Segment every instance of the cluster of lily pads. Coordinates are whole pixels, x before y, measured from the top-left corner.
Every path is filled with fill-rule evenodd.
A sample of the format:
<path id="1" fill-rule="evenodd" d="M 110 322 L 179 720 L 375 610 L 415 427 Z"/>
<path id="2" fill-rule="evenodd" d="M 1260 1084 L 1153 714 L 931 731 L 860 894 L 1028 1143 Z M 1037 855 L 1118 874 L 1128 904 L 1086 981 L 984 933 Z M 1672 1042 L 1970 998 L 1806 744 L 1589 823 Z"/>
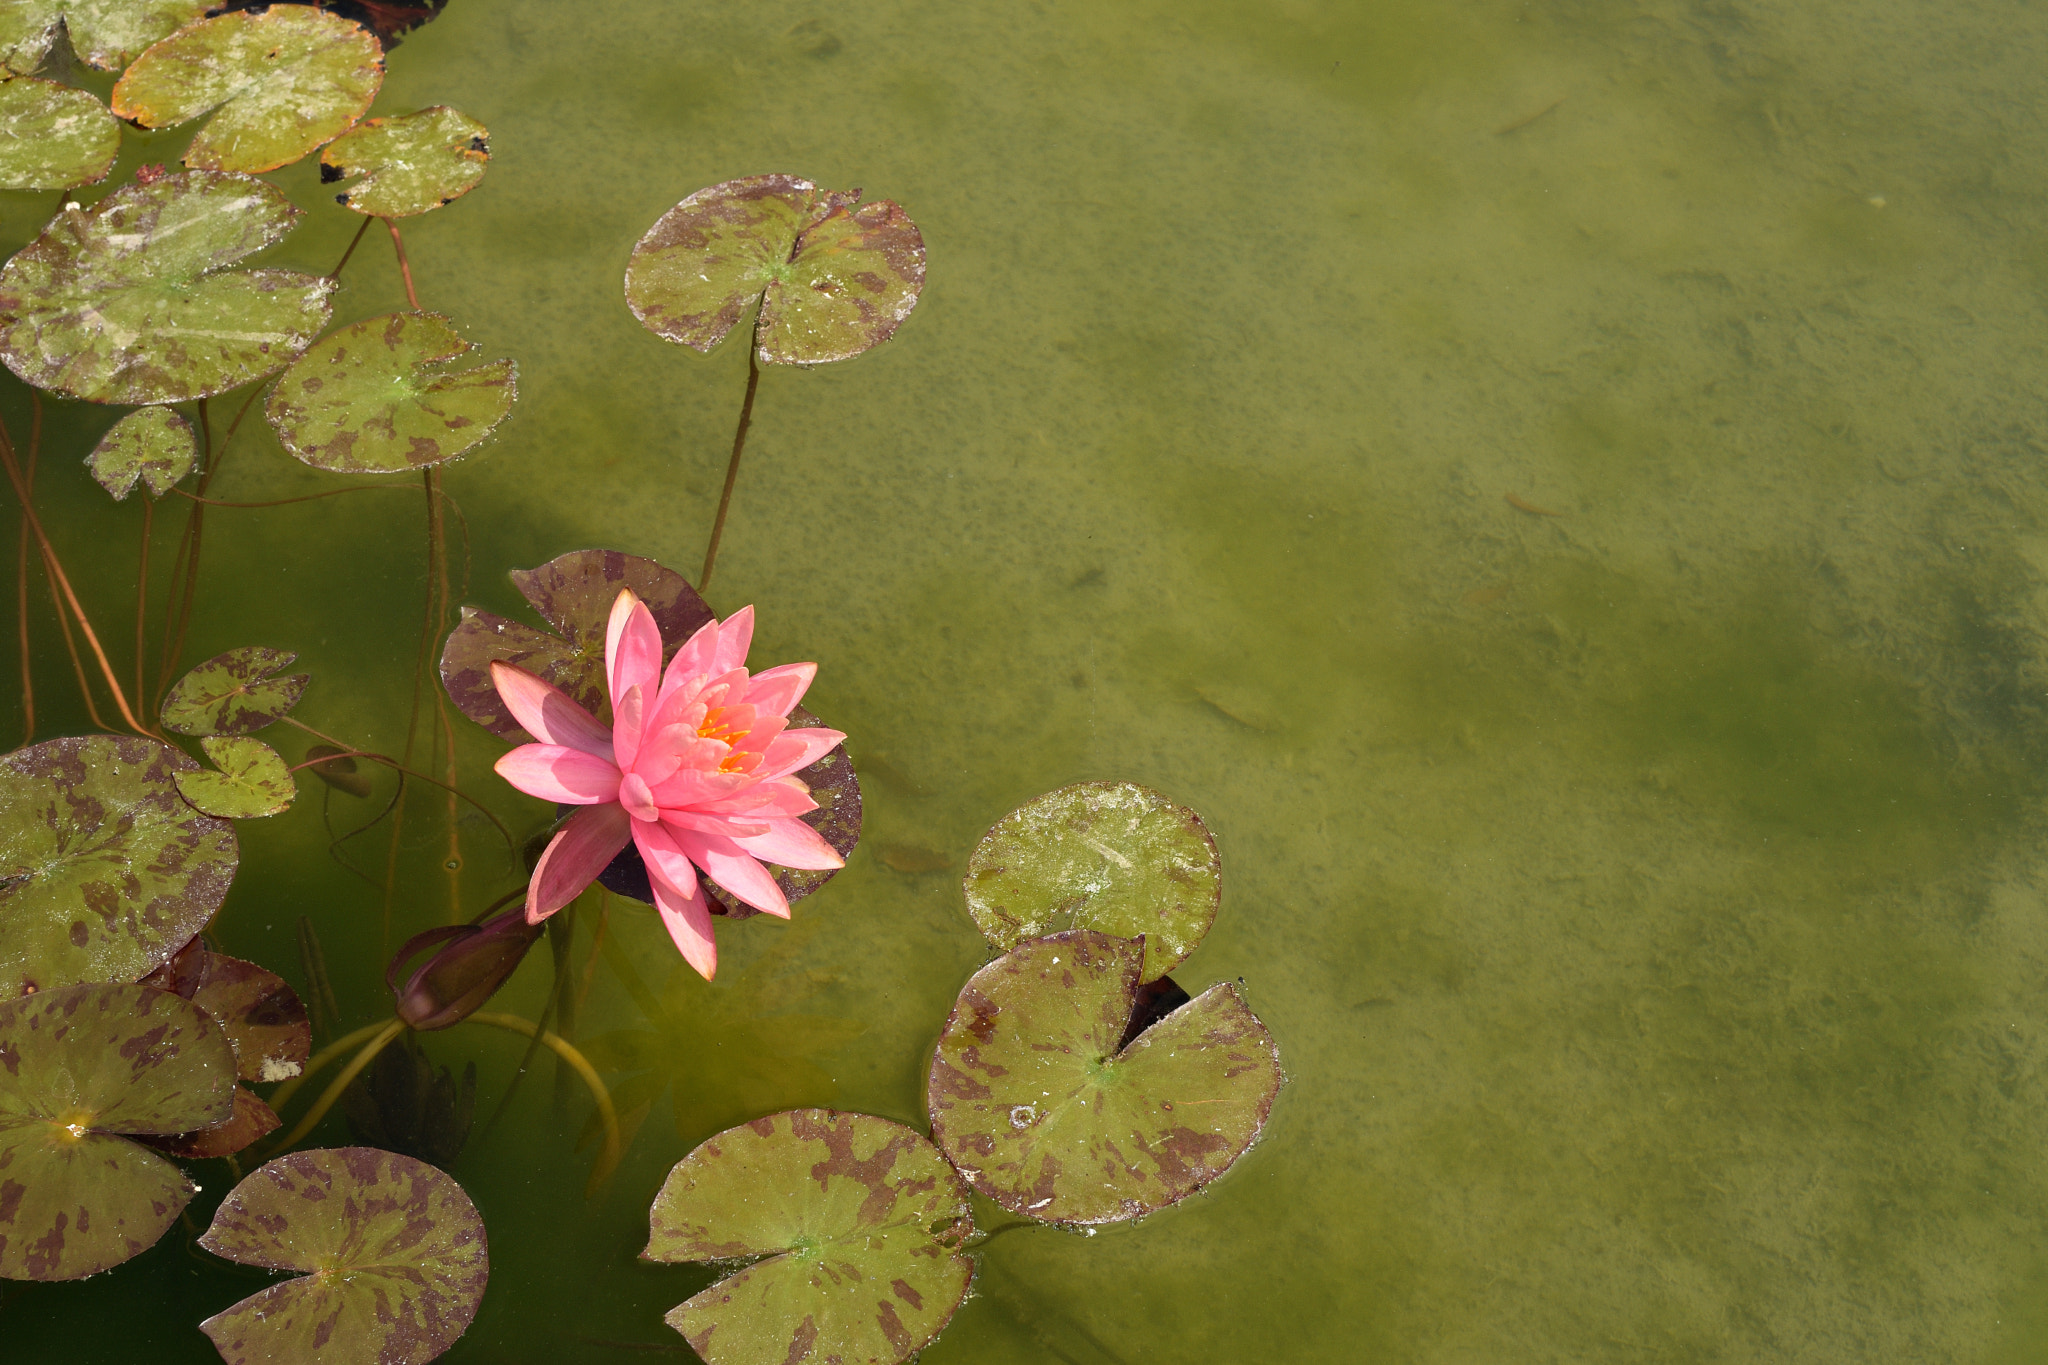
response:
<path id="1" fill-rule="evenodd" d="M 369 802 L 378 788 L 358 761 L 396 778 L 380 815 L 395 829 L 410 783 L 449 795 L 450 870 L 460 866 L 453 802 L 470 801 L 516 850 L 520 841 L 458 782 L 443 701 L 502 740 L 529 740 L 493 685 L 493 665 L 515 665 L 608 724 L 607 625 L 623 589 L 647 606 L 669 657 L 714 615 L 706 601 L 765 364 L 805 366 L 854 358 L 889 338 L 916 305 L 926 273 L 922 235 L 900 206 L 783 174 L 742 177 L 696 191 L 659 218 L 630 253 L 624 301 L 654 335 L 707 353 L 750 317 L 748 382 L 698 581 L 621 550 L 579 550 L 511 575 L 539 625 L 464 606 L 451 626 L 440 468 L 482 449 L 515 405 L 516 362 L 459 363 L 476 349 L 449 318 L 422 308 L 397 220 L 443 208 L 479 184 L 491 154 L 484 125 L 446 106 L 372 116 L 390 42 L 445 4 L 219 4 L 217 0 L 7 0 L 0 4 L 0 190 L 64 192 L 47 227 L 0 268 L 0 362 L 30 387 L 38 414 L 24 451 L 0 424 L 0 453 L 96 734 L 25 743 L 0 765 L 0 1279 L 68 1280 L 108 1270 L 162 1239 L 200 1188 L 180 1162 L 221 1161 L 236 1182 L 197 1244 L 228 1261 L 300 1273 L 201 1323 L 226 1361 L 426 1362 L 449 1347 L 474 1318 L 489 1272 L 482 1218 L 452 1177 L 476 1083 L 432 1072 L 413 1039 L 466 1022 L 509 1030 L 558 1055 L 588 1085 L 603 1146 L 589 1189 L 612 1175 L 628 1140 L 604 1077 L 569 1036 L 560 971 L 575 908 L 540 924 L 518 886 L 409 939 L 387 963 L 392 1015 L 337 1037 L 341 1023 L 311 924 L 301 922 L 305 997 L 269 969 L 218 952 L 207 937 L 238 870 L 239 823 L 287 811 L 307 770 L 333 794 Z M 906 1360 L 942 1330 L 972 1285 L 973 1191 L 1030 1222 L 1088 1229 L 1161 1210 L 1222 1175 L 1257 1139 L 1281 1080 L 1274 1041 L 1227 982 L 1191 998 L 1168 975 L 1203 939 L 1221 902 L 1217 849 L 1195 813 L 1131 783 L 1085 783 L 1027 802 L 980 841 L 963 886 L 970 917 L 1001 955 L 968 980 L 941 1034 L 928 1077 L 929 1136 L 879 1117 L 814 1109 L 771 1115 L 708 1139 L 674 1168 L 653 1205 L 646 1259 L 744 1264 L 667 1317 L 707 1361 Z M 255 399 L 284 451 L 327 475 L 417 477 L 429 505 L 424 652 L 440 647 L 430 736 L 450 739 L 444 775 L 326 734 L 299 714 L 311 682 L 289 650 L 249 645 L 183 669 L 211 484 Z M 141 489 L 143 554 L 131 675 L 118 668 L 35 505 L 43 394 L 125 408 L 82 462 L 117 504 Z M 328 275 L 244 265 L 307 216 L 264 175 L 315 154 L 337 205 L 388 231 L 411 308 L 330 328 L 342 262 Z M 853 760 L 838 746 L 795 774 L 818 806 L 801 817 L 842 859 L 860 842 L 863 796 Z M 180 170 L 149 165 L 88 205 L 71 196 L 110 175 L 125 122 L 146 129 L 193 125 Z M 551 931 L 559 980 L 538 1020 L 484 1008 Z M 158 614 L 146 570 L 156 503 L 190 503 Z M 338 1103 L 375 1146 L 293 1150 Z M 649 872 L 630 843 L 598 879 L 610 894 L 651 901 Z M 768 866 L 788 902 L 816 892 L 833 872 Z M 120 75 L 107 102 L 69 79 L 75 62 Z M 707 876 L 712 913 L 743 920 L 757 911 Z M 295 765 L 263 731 L 274 725 L 311 739 Z M 291 1100 L 331 1066 L 336 1070 L 281 1137 Z M 249 393 L 223 430 L 208 401 L 243 387 Z M 24 658 L 24 719 L 37 728 Z"/>

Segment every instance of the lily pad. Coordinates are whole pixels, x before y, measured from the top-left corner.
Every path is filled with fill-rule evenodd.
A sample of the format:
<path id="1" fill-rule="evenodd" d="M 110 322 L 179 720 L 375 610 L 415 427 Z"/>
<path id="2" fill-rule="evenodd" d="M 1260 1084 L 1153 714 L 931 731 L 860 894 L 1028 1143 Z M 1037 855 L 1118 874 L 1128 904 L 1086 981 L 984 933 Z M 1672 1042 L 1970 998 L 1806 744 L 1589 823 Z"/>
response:
<path id="1" fill-rule="evenodd" d="M 357 23 L 307 5 L 281 4 L 262 11 L 231 12 L 196 23 L 153 45 L 131 64 L 113 90 L 113 112 L 149 129 L 173 126 L 219 110 L 195 136 L 183 160 L 188 168 L 259 173 L 292 163 L 351 127 L 370 107 L 384 76 L 383 51 L 374 35 Z"/>
<path id="2" fill-rule="evenodd" d="M 314 468 L 343 473 L 390 473 L 411 471 L 456 459 L 483 442 L 507 415 L 516 396 L 516 363 L 506 358 L 467 370 L 445 371 L 445 363 L 474 349 L 445 317 L 430 313 L 399 313 L 359 321 L 324 337 L 284 372 L 266 403 L 266 416 L 288 452 Z"/>
<path id="3" fill-rule="evenodd" d="M 194 430 L 184 417 L 166 406 L 147 406 L 125 415 L 107 432 L 86 460 L 93 476 L 117 501 L 125 499 L 139 479 L 146 484 L 152 496 L 162 497 L 194 468 L 198 452 Z"/>
<path id="4" fill-rule="evenodd" d="M 362 1146 L 296 1152 L 270 1161 L 242 1181 L 223 1201 L 200 1245 L 225 1259 L 269 1269 L 308 1272 L 243 1300 L 200 1324 L 228 1365 L 314 1360 L 419 1365 L 447 1351 L 473 1320 L 489 1274 L 484 1226 L 471 1200 L 451 1177 L 415 1159 Z"/>
<path id="5" fill-rule="evenodd" d="M 209 758 L 215 763 L 219 771 L 180 772 L 176 777 L 177 786 L 188 802 L 208 814 L 233 819 L 265 818 L 287 810 L 297 793 L 293 777 L 280 755 L 264 741 L 245 736 L 207 736 L 199 742 Z"/>
<path id="6" fill-rule="evenodd" d="M 268 1104 L 244 1086 L 236 1085 L 233 1094 L 233 1107 L 230 1117 L 223 1122 L 174 1135 L 145 1139 L 146 1145 L 169 1156 L 184 1160 L 214 1159 L 238 1153 L 281 1127 L 281 1120 Z"/>
<path id="7" fill-rule="evenodd" d="M 708 353 L 758 300 L 760 308 L 756 337 L 761 362 L 806 365 L 852 358 L 888 339 L 915 305 L 924 282 L 925 252 L 920 232 L 898 205 L 884 199 L 859 205 L 860 191 L 827 191 L 792 175 L 765 175 L 724 182 L 690 194 L 656 222 L 631 253 L 625 280 L 626 301 L 642 324 L 659 336 Z"/>
<path id="8" fill-rule="evenodd" d="M 220 1027 L 198 1007 L 169 993 L 135 985 L 101 984 L 51 989 L 0 1004 L 0 1278 L 62 1281 L 93 1274 L 135 1256 L 156 1242 L 197 1190 L 182 1171 L 130 1140 L 128 1135 L 174 1132 L 224 1121 L 232 1112 L 234 1056 Z"/>
<path id="9" fill-rule="evenodd" d="M 929 1072 L 928 1099 L 934 1139 L 976 1190 L 1014 1213 L 1045 1222 L 1075 1225 L 1123 1221 L 1166 1207 L 1219 1177 L 1250 1147 L 1265 1123 L 1281 1079 L 1276 1045 L 1230 983 L 1218 983 L 1119 1047 L 1138 1002 L 1142 943 L 1077 929 L 1026 942 L 971 977 L 944 1028 Z"/>
<path id="10" fill-rule="evenodd" d="M 923 1135 L 882 1118 L 812 1108 L 773 1115 L 728 1130 L 704 1142 L 674 1167 L 651 1209 L 651 1239 L 641 1258 L 663 1262 L 764 1258 L 693 1296 L 665 1318 L 709 1365 L 776 1365 L 795 1360 L 843 1360 L 897 1365 L 928 1345 L 950 1320 L 972 1284 L 973 1262 L 958 1246 L 971 1227 L 966 1191 L 956 1174 Z"/>
<path id="11" fill-rule="evenodd" d="M 1214 922 L 1221 895 L 1220 861 L 1215 844 L 1199 815 L 1154 791 L 1129 782 L 1088 782 L 1042 794 L 1007 815 L 988 831 L 971 855 L 962 888 L 971 917 L 990 942 L 1003 949 L 1062 930 L 1083 928 L 1145 941 L 1144 981 L 1160 978 L 1194 951 Z"/>
<path id="12" fill-rule="evenodd" d="M 92 93 L 52 81 L 22 76 L 0 82 L 0 189 L 28 190 L 68 188 L 104 179 L 120 149 L 120 123 Z"/>
<path id="13" fill-rule="evenodd" d="M 242 734 L 261 729 L 288 713 L 301 697 L 311 678 L 306 674 L 276 676 L 297 659 L 295 653 L 254 646 L 230 650 L 193 668 L 173 686 L 163 702 L 162 719 L 167 728 L 186 735 Z"/>
<path id="14" fill-rule="evenodd" d="M 64 26 L 75 54 L 90 65 L 108 71 L 122 70 L 147 47 L 207 12 L 214 0 L 9 0 L 0 6 L 0 61 L 8 70 L 25 73 L 37 69 L 54 43 L 60 21 Z"/>
<path id="15" fill-rule="evenodd" d="M 166 962 L 203 927 L 219 907 L 238 867 L 237 846 L 232 824 L 194 810 L 177 791 L 175 775 L 198 769 L 189 756 L 156 741 L 132 737 L 95 736 L 52 740 L 0 757 L 0 997 L 87 982 L 132 982 Z"/>
<path id="16" fill-rule="evenodd" d="M 488 132 L 482 124 L 451 108 L 438 105 L 409 115 L 367 119 L 329 145 L 321 155 L 321 180 L 332 184 L 352 175 L 364 178 L 337 196 L 335 201 L 357 212 L 389 218 L 417 215 L 445 205 L 471 190 L 482 177 L 489 159 Z"/>
<path id="17" fill-rule="evenodd" d="M 171 991 L 201 1006 L 222 1025 L 236 1054 L 239 1078 L 245 1081 L 275 1083 L 299 1075 L 310 1053 L 311 1029 L 307 1011 L 291 986 L 277 975 L 253 963 L 212 951 L 196 938 L 166 964 L 143 979 L 142 984 Z"/>
<path id="18" fill-rule="evenodd" d="M 40 236 L 0 268 L 0 360 L 29 385 L 97 402 L 139 404 L 180 401 L 218 393 L 269 374 L 290 362 L 327 325 L 333 281 L 286 270 L 230 270 L 230 266 L 287 235 L 301 214 L 279 189 L 250 177 L 204 171 L 179 173 L 120 188 L 89 208 L 61 210 Z"/>

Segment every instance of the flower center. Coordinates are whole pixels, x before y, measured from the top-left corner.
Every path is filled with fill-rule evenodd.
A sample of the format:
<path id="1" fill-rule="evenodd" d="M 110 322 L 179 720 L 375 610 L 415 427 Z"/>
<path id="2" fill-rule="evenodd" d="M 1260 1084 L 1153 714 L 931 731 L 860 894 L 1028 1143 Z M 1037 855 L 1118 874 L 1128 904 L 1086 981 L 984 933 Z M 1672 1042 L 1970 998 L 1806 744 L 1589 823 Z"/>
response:
<path id="1" fill-rule="evenodd" d="M 619 803 L 633 819 L 645 822 L 654 822 L 660 817 L 648 783 L 636 773 L 627 773 L 621 780 L 619 791 Z"/>

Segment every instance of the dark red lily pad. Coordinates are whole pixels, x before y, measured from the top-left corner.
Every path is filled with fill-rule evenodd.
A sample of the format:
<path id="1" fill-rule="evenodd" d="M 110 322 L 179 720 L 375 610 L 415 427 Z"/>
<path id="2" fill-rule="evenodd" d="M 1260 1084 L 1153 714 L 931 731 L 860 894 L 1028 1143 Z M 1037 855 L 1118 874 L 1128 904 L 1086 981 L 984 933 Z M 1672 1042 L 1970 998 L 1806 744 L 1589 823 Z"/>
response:
<path id="1" fill-rule="evenodd" d="M 238 851 L 232 823 L 198 812 L 181 797 L 174 778 L 199 767 L 187 755 L 157 741 L 133 737 L 95 736 L 52 740 L 0 757 L 0 997 L 85 982 L 133 982 L 167 961 L 199 932 L 219 907 L 237 870 Z"/>
<path id="2" fill-rule="evenodd" d="M 129 1138 L 210 1126 L 231 1116 L 235 1060 L 225 1035 L 205 1011 L 173 994 L 137 985 L 67 986 L 0 1003 L 0 1278 L 62 1281 L 89 1275 L 123 1262 L 155 1244 L 197 1190 L 183 1172 Z"/>
<path id="3" fill-rule="evenodd" d="M 808 1108 L 758 1119 L 709 1138 L 673 1168 L 650 1212 L 651 1236 L 641 1258 L 660 1262 L 762 1259 L 698 1293 L 665 1318 L 709 1365 L 770 1365 L 815 1359 L 897 1365 L 928 1345 L 948 1323 L 970 1288 L 974 1263 L 958 1246 L 972 1228 L 965 1187 L 928 1139 L 902 1125 L 867 1115 Z"/>
<path id="4" fill-rule="evenodd" d="M 311 1025 L 304 1005 L 286 980 L 255 964 L 208 949 L 196 938 L 164 966 L 143 979 L 143 984 L 175 992 L 207 1010 L 224 1028 L 234 1049 L 240 1080 L 259 1083 L 277 1083 L 299 1075 L 310 1054 Z"/>
<path id="5" fill-rule="evenodd" d="M 169 1156 L 184 1160 L 212 1159 L 236 1154 L 279 1128 L 282 1122 L 268 1104 L 243 1085 L 234 1089 L 232 1115 L 222 1123 L 175 1135 L 144 1139 L 146 1145 Z"/>
<path id="6" fill-rule="evenodd" d="M 308 1272 L 249 1297 L 200 1324 L 228 1365 L 262 1365 L 286 1361 L 376 1362 L 380 1365 L 422 1365 L 447 1350 L 472 1322 L 489 1274 L 484 1226 L 471 1200 L 451 1177 L 414 1158 L 363 1147 L 300 1151 L 270 1161 L 241 1182 L 225 1199 L 199 1245 L 228 1260 L 275 1270 Z"/>
<path id="7" fill-rule="evenodd" d="M 1012 1212 L 1044 1222 L 1077 1225 L 1130 1220 L 1174 1203 L 1222 1175 L 1258 1138 L 1281 1082 L 1277 1047 L 1230 983 L 1215 984 L 1124 1044 L 1139 999 L 1144 943 L 1081 929 L 1027 941 L 975 974 L 963 989 L 941 1036 L 928 1078 L 928 1101 L 934 1140 L 976 1190 Z"/>

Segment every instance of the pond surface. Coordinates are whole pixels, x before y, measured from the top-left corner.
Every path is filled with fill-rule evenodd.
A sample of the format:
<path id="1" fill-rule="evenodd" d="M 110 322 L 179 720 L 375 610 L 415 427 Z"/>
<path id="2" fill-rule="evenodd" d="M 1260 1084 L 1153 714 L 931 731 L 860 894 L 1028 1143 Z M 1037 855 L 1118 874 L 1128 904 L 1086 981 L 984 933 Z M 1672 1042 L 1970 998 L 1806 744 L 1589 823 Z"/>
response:
<path id="1" fill-rule="evenodd" d="M 622 1169 L 586 1203 L 585 1094 L 543 1064 L 488 1133 L 521 1044 L 469 1025 L 426 1040 L 436 1063 L 479 1066 L 479 1133 L 453 1168 L 487 1220 L 495 1273 L 481 1315 L 448 1362 L 624 1362 L 684 1349 L 659 1319 L 709 1272 L 636 1263 L 661 1175 L 703 1136 L 768 1110 L 825 1103 L 921 1124 L 923 1064 L 958 986 L 987 956 L 957 886 L 974 839 L 1021 800 L 1084 778 L 1142 781 L 1203 812 L 1225 858 L 1223 914 L 1179 982 L 1235 980 L 1278 1038 L 1289 1079 L 1263 1142 L 1207 1195 L 1132 1227 L 1003 1235 L 929 1363 L 2035 1360 L 2048 1352 L 2048 995 L 2048 725 L 2047 12 L 2031 4 L 1463 3 L 1200 0 L 564 5 L 458 0 L 394 52 L 379 113 L 450 103 L 488 124 L 495 160 L 475 194 L 406 228 L 421 298 L 520 369 L 520 404 L 494 444 L 447 475 L 467 523 L 471 602 L 517 614 L 506 571 L 595 544 L 697 566 L 747 368 L 736 342 L 706 359 L 651 337 L 619 298 L 631 243 L 684 193 L 733 176 L 783 170 L 903 203 L 931 250 L 925 298 L 891 343 L 850 364 L 765 375 L 711 603 L 760 611 L 758 661 L 818 660 L 810 707 L 847 733 L 870 803 L 863 849 L 790 923 L 722 924 L 723 970 L 708 987 L 680 964 L 650 913 L 617 900 L 577 1037 L 652 1029 L 634 996 L 667 1001 L 651 1081 L 614 1077 L 638 1131 Z M 249 642 L 296 650 L 316 677 L 301 716 L 374 746 L 403 747 L 425 570 L 422 498 L 385 492 L 213 516 L 189 662 Z M 382 1014 L 383 896 L 331 858 L 316 788 L 285 818 L 243 828 L 244 870 L 218 925 L 223 946 L 299 980 L 298 919 L 315 925 L 350 1029 Z M 264 1281 L 207 1257 L 177 1228 L 139 1262 L 88 1282 L 17 1289 L 0 1318 L 21 1359 L 211 1361 L 195 1323 Z M 112 412 L 50 404 L 41 498 L 91 601 L 124 620 L 138 523 L 73 468 Z M 391 936 L 474 912 L 524 876 L 488 823 L 466 818 L 452 880 L 440 805 L 411 807 Z M 329 488 L 251 420 L 213 494 L 253 502 Z M 324 272 L 355 229 L 305 162 L 277 178 L 311 213 L 274 260 Z M 37 620 L 39 738 L 87 727 L 49 617 Z M 337 324 L 404 306 L 388 250 L 373 234 L 348 269 Z M 523 839 L 552 814 L 489 777 L 500 744 L 462 724 L 463 774 Z M 179 154 L 185 134 L 129 134 L 121 169 Z M 9 249 L 41 225 L 53 196 L 9 195 Z M 548 984 L 542 951 L 500 1000 L 532 1017 Z M 232 1180 L 202 1166 L 198 1226 Z M 340 792 L 325 801 L 338 833 L 366 817 Z M 381 875 L 381 833 L 354 856 Z"/>

